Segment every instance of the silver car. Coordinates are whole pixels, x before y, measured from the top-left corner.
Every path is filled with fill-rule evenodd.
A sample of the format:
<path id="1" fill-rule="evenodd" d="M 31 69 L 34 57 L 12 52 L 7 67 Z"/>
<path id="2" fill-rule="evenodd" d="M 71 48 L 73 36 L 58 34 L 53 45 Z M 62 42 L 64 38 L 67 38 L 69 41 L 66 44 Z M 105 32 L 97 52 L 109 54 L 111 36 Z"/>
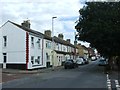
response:
<path id="1" fill-rule="evenodd" d="M 86 63 L 85 62 L 83 58 L 78 58 L 77 57 L 76 62 L 78 65 L 82 65 Z"/>

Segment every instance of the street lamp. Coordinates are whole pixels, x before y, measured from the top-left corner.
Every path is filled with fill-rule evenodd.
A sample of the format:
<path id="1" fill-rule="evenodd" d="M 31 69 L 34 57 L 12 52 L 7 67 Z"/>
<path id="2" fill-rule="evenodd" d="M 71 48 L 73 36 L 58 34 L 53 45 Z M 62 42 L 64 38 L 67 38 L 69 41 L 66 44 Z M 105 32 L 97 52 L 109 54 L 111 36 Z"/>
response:
<path id="1" fill-rule="evenodd" d="M 58 17 L 52 17 L 52 70 L 54 70 L 54 52 L 55 48 L 54 43 L 54 19 Z"/>
<path id="2" fill-rule="evenodd" d="M 54 37 L 54 19 L 58 17 L 52 17 L 52 37 Z M 54 39 L 51 40 L 54 41 Z"/>

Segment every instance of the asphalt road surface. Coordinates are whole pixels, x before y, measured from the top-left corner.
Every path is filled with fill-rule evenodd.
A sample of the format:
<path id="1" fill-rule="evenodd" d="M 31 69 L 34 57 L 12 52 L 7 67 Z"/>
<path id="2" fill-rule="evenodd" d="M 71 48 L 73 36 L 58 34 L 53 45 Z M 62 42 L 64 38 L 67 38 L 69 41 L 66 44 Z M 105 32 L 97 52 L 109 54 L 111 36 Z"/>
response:
<path id="1" fill-rule="evenodd" d="M 103 88 L 107 90 L 108 90 L 107 82 L 108 76 L 109 75 L 104 74 L 103 69 L 103 67 L 102 66 L 98 66 L 98 65 L 97 61 L 93 61 L 88 64 L 79 66 L 78 68 L 72 69 L 65 69 L 63 68 L 57 71 L 52 71 L 48 73 L 44 73 L 42 74 L 40 73 L 30 76 L 19 79 L 14 80 L 4 83 L 3 82 L 2 88 Z"/>

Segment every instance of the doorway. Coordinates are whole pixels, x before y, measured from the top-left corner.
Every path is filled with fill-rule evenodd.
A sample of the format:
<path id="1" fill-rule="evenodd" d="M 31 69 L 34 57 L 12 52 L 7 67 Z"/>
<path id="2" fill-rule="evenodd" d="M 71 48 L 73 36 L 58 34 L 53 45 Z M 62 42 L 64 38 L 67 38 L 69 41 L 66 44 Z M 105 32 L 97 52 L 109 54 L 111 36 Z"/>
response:
<path id="1" fill-rule="evenodd" d="M 6 68 L 7 56 L 7 54 L 5 53 L 3 53 L 3 68 Z"/>

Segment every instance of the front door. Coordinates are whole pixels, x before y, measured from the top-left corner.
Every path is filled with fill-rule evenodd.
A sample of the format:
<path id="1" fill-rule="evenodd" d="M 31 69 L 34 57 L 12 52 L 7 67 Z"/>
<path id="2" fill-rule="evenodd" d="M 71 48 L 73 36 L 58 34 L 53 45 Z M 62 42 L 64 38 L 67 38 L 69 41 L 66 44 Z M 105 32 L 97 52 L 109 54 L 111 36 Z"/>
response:
<path id="1" fill-rule="evenodd" d="M 3 53 L 3 68 L 6 68 L 7 56 L 7 54 L 5 53 Z"/>

